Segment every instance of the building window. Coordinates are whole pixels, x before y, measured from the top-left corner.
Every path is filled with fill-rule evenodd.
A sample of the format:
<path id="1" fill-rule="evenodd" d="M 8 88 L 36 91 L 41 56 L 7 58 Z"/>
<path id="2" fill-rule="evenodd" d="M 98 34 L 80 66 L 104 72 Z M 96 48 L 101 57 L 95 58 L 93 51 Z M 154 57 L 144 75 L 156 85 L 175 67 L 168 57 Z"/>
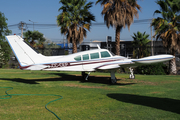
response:
<path id="1" fill-rule="evenodd" d="M 92 53 L 90 54 L 91 58 L 91 59 L 95 59 L 99 58 L 99 53 Z"/>
<path id="2" fill-rule="evenodd" d="M 101 58 L 110 57 L 111 57 L 109 53 L 106 51 L 102 52 L 101 53 Z"/>

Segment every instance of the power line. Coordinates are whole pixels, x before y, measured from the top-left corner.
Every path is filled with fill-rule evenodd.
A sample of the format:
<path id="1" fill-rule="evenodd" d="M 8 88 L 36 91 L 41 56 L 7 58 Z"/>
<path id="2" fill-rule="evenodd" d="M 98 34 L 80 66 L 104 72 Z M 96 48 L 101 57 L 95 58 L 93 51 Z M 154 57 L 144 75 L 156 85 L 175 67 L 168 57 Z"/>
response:
<path id="1" fill-rule="evenodd" d="M 48 29 L 57 28 L 60 27 L 56 24 L 38 24 L 32 23 L 34 24 L 30 23 L 26 23 L 27 28 L 34 28 L 35 25 L 36 29 Z M 148 24 L 153 20 L 151 19 L 143 19 L 141 20 L 134 20 L 133 24 L 139 24 L 137 25 L 144 24 Z M 92 23 L 92 26 L 99 26 L 97 27 L 102 26 L 104 26 L 102 27 L 106 26 L 106 23 L 100 22 L 102 23 Z M 9 28 L 19 27 L 17 26 L 20 24 L 15 24 L 11 25 L 8 25 Z"/>
<path id="2" fill-rule="evenodd" d="M 18 25 L 19 24 L 15 24 L 11 25 L 8 25 L 8 27 L 15 27 L 13 26 L 17 27 Z"/>
<path id="3" fill-rule="evenodd" d="M 21 31 L 24 30 L 31 28 L 35 28 L 34 27 L 38 30 L 39 29 L 52 29 L 59 28 L 57 29 L 61 28 L 56 24 L 39 24 L 34 22 L 32 23 L 28 23 L 22 22 L 24 23 L 22 27 L 22 23 L 21 22 L 17 24 L 8 25 L 8 28 L 11 29 L 15 29 L 19 27 L 21 30 Z M 153 19 L 142 19 L 140 20 L 133 20 L 135 21 L 131 24 L 135 25 L 139 25 L 150 24 L 152 20 Z M 95 27 L 106 27 L 106 23 L 100 22 L 98 23 L 94 23 L 93 21 L 92 26 Z M 51 40 L 55 41 L 59 41 L 61 39 L 57 38 L 57 39 L 55 38 Z M 102 38 L 98 38 L 100 39 L 96 38 L 99 40 L 105 41 L 104 40 L 106 39 Z M 124 40 L 128 40 L 131 38 L 121 38 Z M 84 40 L 87 41 L 89 40 Z"/>

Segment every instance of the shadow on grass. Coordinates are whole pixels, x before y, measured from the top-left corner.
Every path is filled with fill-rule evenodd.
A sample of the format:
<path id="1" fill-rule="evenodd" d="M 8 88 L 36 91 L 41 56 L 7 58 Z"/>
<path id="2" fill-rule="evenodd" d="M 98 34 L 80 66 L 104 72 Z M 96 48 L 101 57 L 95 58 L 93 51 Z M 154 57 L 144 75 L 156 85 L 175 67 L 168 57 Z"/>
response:
<path id="1" fill-rule="evenodd" d="M 47 78 L 43 79 L 45 78 L 41 79 L 31 79 L 15 78 L 0 78 L 2 80 L 7 80 L 11 81 L 24 83 L 29 84 L 39 84 L 39 82 L 48 81 L 79 81 L 83 83 L 86 82 L 93 83 L 106 84 L 110 84 L 110 77 L 103 77 L 93 76 L 89 76 L 89 80 L 87 81 L 82 81 L 82 77 L 80 74 L 79 76 L 67 74 L 65 73 L 49 73 L 51 74 L 59 76 L 58 78 Z M 122 83 L 117 83 L 113 85 L 127 85 L 136 84 L 134 83 L 126 83 L 120 84 Z"/>
<path id="2" fill-rule="evenodd" d="M 167 98 L 159 98 L 155 97 L 143 96 L 138 95 L 124 94 L 117 94 L 113 93 L 115 94 L 107 94 L 108 97 L 124 102 L 129 103 L 140 105 L 151 107 L 158 109 L 159 109 L 172 112 L 179 114 L 180 114 L 180 100 L 178 100 Z"/>
<path id="3" fill-rule="evenodd" d="M 29 84 L 40 84 L 36 82 L 36 80 L 27 79 L 17 78 L 0 78 L 0 80 L 5 80 L 9 81 L 18 82 Z"/>
<path id="4" fill-rule="evenodd" d="M 62 73 L 52 73 L 61 77 L 59 81 L 79 81 L 83 83 L 86 83 L 84 82 L 89 83 L 87 82 L 91 83 L 106 84 L 110 84 L 110 77 L 104 76 L 105 77 L 101 76 L 89 76 L 88 81 L 83 81 L 82 77 L 80 74 L 79 76 L 66 74 Z M 121 83 L 123 84 L 119 83 L 114 84 L 112 85 L 131 85 L 136 83 Z M 120 79 L 116 80 L 118 81 L 122 80 Z"/>

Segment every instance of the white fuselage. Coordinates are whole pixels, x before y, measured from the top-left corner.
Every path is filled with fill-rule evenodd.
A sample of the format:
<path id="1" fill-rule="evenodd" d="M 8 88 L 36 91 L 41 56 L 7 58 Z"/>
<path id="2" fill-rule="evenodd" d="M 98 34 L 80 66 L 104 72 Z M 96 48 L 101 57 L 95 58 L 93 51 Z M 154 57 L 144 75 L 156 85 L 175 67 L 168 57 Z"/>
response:
<path id="1" fill-rule="evenodd" d="M 81 52 L 69 55 L 63 56 L 45 57 L 43 61 L 41 61 L 41 63 L 34 64 L 24 68 L 21 65 L 22 69 L 39 70 L 39 69 L 43 70 L 47 70 L 64 71 L 94 71 L 98 68 L 101 67 L 101 68 L 103 67 L 110 70 L 113 65 L 113 69 L 115 65 L 119 68 L 119 67 L 118 63 L 126 63 L 129 61 L 123 61 L 128 59 L 127 58 L 120 56 L 113 56 L 108 50 L 104 49 L 96 49 L 98 50 L 93 50 Z M 108 54 L 105 56 L 101 55 L 104 53 Z M 106 67 L 106 63 L 107 65 L 109 67 Z M 116 63 L 117 61 L 117 64 L 114 63 Z M 112 65 L 110 65 L 111 63 Z"/>

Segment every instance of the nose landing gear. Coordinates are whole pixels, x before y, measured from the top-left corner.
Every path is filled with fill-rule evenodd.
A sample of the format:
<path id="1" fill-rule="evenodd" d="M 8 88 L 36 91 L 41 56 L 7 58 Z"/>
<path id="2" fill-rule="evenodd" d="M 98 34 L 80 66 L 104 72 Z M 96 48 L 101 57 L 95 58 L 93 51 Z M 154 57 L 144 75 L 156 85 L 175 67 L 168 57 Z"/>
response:
<path id="1" fill-rule="evenodd" d="M 133 70 L 130 66 L 129 70 L 130 68 L 130 74 L 129 78 L 131 79 L 135 79 L 135 75 L 133 74 Z"/>

